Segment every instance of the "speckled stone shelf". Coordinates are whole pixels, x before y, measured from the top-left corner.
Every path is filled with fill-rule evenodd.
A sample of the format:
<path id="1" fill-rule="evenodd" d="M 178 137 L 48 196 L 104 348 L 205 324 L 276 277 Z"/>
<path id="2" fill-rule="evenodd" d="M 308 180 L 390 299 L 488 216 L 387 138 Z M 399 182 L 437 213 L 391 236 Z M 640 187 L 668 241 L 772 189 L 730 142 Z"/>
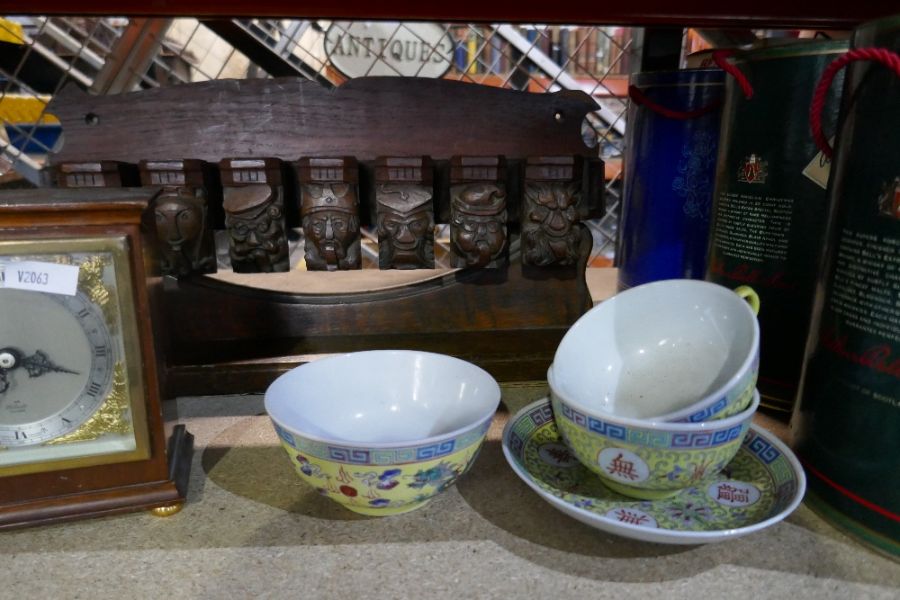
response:
<path id="1" fill-rule="evenodd" d="M 1 549 L 0 574 L 6 590 L 27 590 L 30 597 L 119 597 L 126 585 L 132 597 L 224 598 L 265 597 L 341 598 L 505 598 L 524 593 L 530 598 L 575 596 L 588 597 L 693 598 L 697 597 L 892 598 L 900 596 L 900 564 L 875 554 L 840 533 L 803 506 L 782 523 L 748 537 L 713 545 L 678 547 L 644 543 L 604 534 L 561 514 L 530 491 L 509 468 L 501 453 L 500 434 L 507 415 L 546 393 L 543 383 L 504 386 L 504 403 L 475 466 L 459 483 L 422 509 L 390 518 L 368 518 L 348 512 L 303 485 L 293 472 L 264 413 L 261 396 L 181 398 L 167 406 L 169 423 L 185 423 L 197 440 L 187 505 L 181 513 L 163 520 L 144 513 L 3 533 Z M 757 421 L 783 435 L 787 428 L 760 415 Z"/>

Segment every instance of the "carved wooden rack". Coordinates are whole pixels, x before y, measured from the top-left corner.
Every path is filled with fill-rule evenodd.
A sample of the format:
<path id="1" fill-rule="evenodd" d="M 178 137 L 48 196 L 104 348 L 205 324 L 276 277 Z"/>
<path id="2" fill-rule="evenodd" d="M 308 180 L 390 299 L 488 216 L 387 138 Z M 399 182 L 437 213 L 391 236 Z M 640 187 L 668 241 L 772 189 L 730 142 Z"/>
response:
<path id="1" fill-rule="evenodd" d="M 591 304 L 584 276 L 591 236 L 576 222 L 600 214 L 604 165 L 581 139 L 582 121 L 597 104 L 583 92 L 533 94 L 443 80 L 364 77 L 329 91 L 310 81 L 291 79 L 214 81 L 113 96 L 90 96 L 70 87 L 56 95 L 49 109 L 62 122 L 66 143 L 53 159 L 60 187 L 161 186 L 154 206 L 158 219 L 158 265 L 166 274 L 163 314 L 155 330 L 165 338 L 168 395 L 261 392 L 277 374 L 315 355 L 375 348 L 413 348 L 451 354 L 480 364 L 501 380 L 542 380 L 562 334 Z M 342 246 L 327 245 L 313 227 L 353 227 L 349 214 L 379 232 L 379 269 L 357 271 L 359 237 L 348 236 Z M 450 224 L 452 268 L 434 269 L 428 250 L 433 223 Z M 306 234 L 305 271 L 290 268 L 273 226 L 279 226 L 284 239 L 301 227 Z M 505 229 L 501 252 L 466 243 L 465 230 L 490 221 Z M 228 232 L 232 270 L 215 274 L 210 229 Z M 412 246 L 385 222 L 405 220 L 407 238 L 416 215 L 431 220 Z M 247 232 L 259 230 L 274 241 L 264 251 L 246 246 Z M 175 223 L 180 214 L 196 237 L 185 243 Z M 202 214 L 209 228 L 197 230 L 187 213 Z M 564 237 L 547 241 L 547 227 L 560 229 Z"/>

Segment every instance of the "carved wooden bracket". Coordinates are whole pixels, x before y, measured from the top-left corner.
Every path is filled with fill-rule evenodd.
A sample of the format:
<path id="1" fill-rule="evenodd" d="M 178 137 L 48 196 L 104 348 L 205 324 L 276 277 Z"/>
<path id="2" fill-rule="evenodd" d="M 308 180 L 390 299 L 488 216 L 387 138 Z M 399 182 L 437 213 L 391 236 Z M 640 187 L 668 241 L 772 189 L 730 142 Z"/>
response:
<path id="1" fill-rule="evenodd" d="M 550 265 L 573 265 L 578 262 L 582 235 L 580 222 L 583 184 L 581 161 L 572 156 L 544 157 L 529 157 L 526 162 L 521 224 L 522 264 L 543 267 Z"/>
<path id="2" fill-rule="evenodd" d="M 451 253 L 453 267 L 467 267 L 498 268 L 508 263 L 507 201 L 506 182 L 507 176 L 505 158 L 496 156 L 456 156 L 451 159 L 450 187 L 451 205 Z"/>
<path id="3" fill-rule="evenodd" d="M 269 272 L 287 272 L 290 268 L 287 222 L 281 160 L 273 158 L 226 158 L 219 162 L 223 188 L 223 203 L 232 269 L 236 272 L 248 273 Z"/>
<path id="4" fill-rule="evenodd" d="M 150 207 L 154 214 L 161 274 L 179 277 L 197 273 L 214 273 L 217 269 L 213 236 L 213 217 L 217 204 L 210 202 L 209 190 L 217 188 L 214 175 L 209 166 L 202 161 L 190 160 L 142 160 L 139 165 L 141 183 L 145 186 L 162 187 L 162 192 L 155 198 Z"/>
<path id="5" fill-rule="evenodd" d="M 379 268 L 384 269 L 434 269 L 434 228 L 433 185 L 432 164 L 429 157 L 383 157 L 375 160 L 376 227 L 379 245 Z"/>
<path id="6" fill-rule="evenodd" d="M 212 230 L 209 226 L 207 199 L 202 187 L 181 186 L 164 189 L 154 200 L 151 207 L 155 217 L 158 253 L 160 257 L 160 270 L 162 274 L 179 277 L 197 273 L 214 273 L 217 269 Z"/>
<path id="7" fill-rule="evenodd" d="M 305 261 L 308 270 L 353 270 L 361 268 L 359 196 L 358 191 L 358 166 L 354 157 L 334 157 L 330 158 L 303 158 L 297 163 L 301 202 L 301 220 L 305 237 Z"/>
<path id="8" fill-rule="evenodd" d="M 264 390 L 274 376 L 312 355 L 376 348 L 414 348 L 456 355 L 481 365 L 502 380 L 541 379 L 564 332 L 591 304 L 583 272 L 590 248 L 590 235 L 573 223 L 570 232 L 579 231 L 578 260 L 571 265 L 572 240 L 529 243 L 527 219 L 551 205 L 565 215 L 574 204 L 579 220 L 601 214 L 604 165 L 582 141 L 583 118 L 598 105 L 583 92 L 536 94 L 449 81 L 384 77 L 355 79 L 333 90 L 296 78 L 208 82 L 96 97 L 68 87 L 55 95 L 48 110 L 59 118 L 66 133 L 62 151 L 50 159 L 56 164 L 113 161 L 143 165 L 142 184 L 170 187 L 157 203 L 166 225 L 157 231 L 168 274 L 203 273 L 202 256 L 211 256 L 205 232 L 191 247 L 176 224 L 179 211 L 197 209 L 200 197 L 206 199 L 207 223 L 218 232 L 236 224 L 238 216 L 248 216 L 247 230 L 295 234 L 302 225 L 308 244 L 304 252 L 308 270 L 266 273 L 224 273 L 166 279 L 165 320 L 158 325 L 168 341 L 166 368 L 172 394 L 207 394 Z M 476 268 L 438 268 L 420 278 L 406 267 L 429 268 L 435 263 L 431 224 L 450 224 L 452 266 Z M 391 272 L 344 272 L 360 268 L 360 226 L 374 226 L 379 235 L 379 266 Z M 256 241 L 265 252 L 253 254 L 253 271 L 282 270 L 281 245 Z M 526 209 L 526 187 L 562 189 L 546 207 L 538 199 Z M 560 229 L 559 220 L 532 221 L 543 234 Z M 571 176 L 533 176 L 536 170 L 573 169 Z M 408 235 L 418 215 L 429 223 L 422 234 Z M 352 291 L 341 290 L 337 282 L 353 281 Z M 151 160 L 187 156 L 193 160 Z"/>

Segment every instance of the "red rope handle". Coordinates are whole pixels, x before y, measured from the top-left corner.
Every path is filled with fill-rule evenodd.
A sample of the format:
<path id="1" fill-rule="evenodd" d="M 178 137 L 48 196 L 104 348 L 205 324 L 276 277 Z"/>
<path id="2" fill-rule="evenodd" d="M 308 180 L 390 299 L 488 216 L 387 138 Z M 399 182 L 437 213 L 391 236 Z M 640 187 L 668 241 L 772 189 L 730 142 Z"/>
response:
<path id="1" fill-rule="evenodd" d="M 629 85 L 628 90 L 629 98 L 636 103 L 643 106 L 660 115 L 671 119 L 682 120 L 686 120 L 696 118 L 711 112 L 717 109 L 721 106 L 721 100 L 719 99 L 701 108 L 690 111 L 679 111 L 667 108 L 650 100 L 640 89 L 633 85 Z"/>
<path id="2" fill-rule="evenodd" d="M 751 99 L 754 94 L 753 88 L 749 81 L 742 71 L 735 65 L 726 60 L 734 54 L 733 50 L 727 49 L 714 50 L 711 57 L 717 66 L 727 73 L 733 76 L 741 88 L 747 100 Z"/>
<path id="3" fill-rule="evenodd" d="M 823 72 L 815 89 L 810 109 L 810 125 L 814 141 L 823 154 L 828 158 L 832 158 L 833 151 L 822 128 L 821 118 L 827 97 L 827 93 L 837 73 L 848 64 L 855 61 L 864 60 L 876 61 L 893 70 L 896 75 L 900 78 L 900 56 L 891 50 L 879 48 L 857 48 L 849 51 L 829 64 Z"/>
<path id="4" fill-rule="evenodd" d="M 628 92 L 630 99 L 639 105 L 645 106 L 657 114 L 671 119 L 684 120 L 695 118 L 716 110 L 721 104 L 721 100 L 715 101 L 704 107 L 691 111 L 679 111 L 670 109 L 653 102 L 635 86 L 629 85 Z M 734 53 L 729 49 L 720 49 L 712 52 L 712 58 L 717 66 L 734 77 L 747 99 L 752 98 L 754 91 L 749 81 L 741 70 L 726 60 Z"/>

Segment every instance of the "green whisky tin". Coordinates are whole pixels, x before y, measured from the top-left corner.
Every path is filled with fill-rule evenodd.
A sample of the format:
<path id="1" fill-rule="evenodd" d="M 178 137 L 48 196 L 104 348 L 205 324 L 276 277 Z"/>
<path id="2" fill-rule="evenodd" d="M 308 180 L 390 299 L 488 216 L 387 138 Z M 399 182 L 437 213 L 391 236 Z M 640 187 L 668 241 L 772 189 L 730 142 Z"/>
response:
<path id="1" fill-rule="evenodd" d="M 900 74 L 873 60 L 857 60 L 848 66 L 828 197 L 833 206 L 826 233 L 828 245 L 820 282 L 798 404 L 793 416 L 794 446 L 809 475 L 807 503 L 831 522 L 883 552 L 900 557 Z M 861 25 L 854 33 L 853 48 L 889 50 L 900 64 L 900 16 Z M 851 52 L 848 58 L 863 55 Z"/>
<path id="2" fill-rule="evenodd" d="M 759 317 L 761 332 L 759 386 L 763 406 L 776 410 L 787 420 L 795 399 L 804 354 L 827 213 L 827 173 L 809 127 L 809 103 L 821 72 L 832 60 L 847 50 L 847 41 L 795 41 L 737 52 L 732 61 L 753 87 L 753 96 L 747 99 L 734 77 L 727 81 L 711 220 L 710 241 L 706 278 L 731 288 L 749 284 L 761 298 Z M 825 128 L 835 129 L 841 88 L 839 80 L 831 89 L 825 107 Z"/>

